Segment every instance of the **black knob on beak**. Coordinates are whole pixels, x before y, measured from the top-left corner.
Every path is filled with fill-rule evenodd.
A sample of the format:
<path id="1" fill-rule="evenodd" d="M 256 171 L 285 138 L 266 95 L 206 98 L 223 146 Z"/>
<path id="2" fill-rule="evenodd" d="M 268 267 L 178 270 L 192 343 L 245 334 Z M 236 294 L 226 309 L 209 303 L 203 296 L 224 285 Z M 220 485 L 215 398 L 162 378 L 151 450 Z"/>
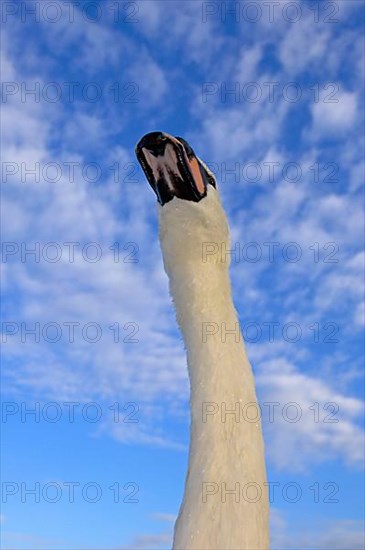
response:
<path id="1" fill-rule="evenodd" d="M 154 156 L 160 156 L 164 154 L 165 148 L 168 141 L 167 137 L 164 133 L 160 132 L 152 132 L 145 135 L 140 141 L 137 146 L 139 149 L 144 148 L 148 149 Z"/>

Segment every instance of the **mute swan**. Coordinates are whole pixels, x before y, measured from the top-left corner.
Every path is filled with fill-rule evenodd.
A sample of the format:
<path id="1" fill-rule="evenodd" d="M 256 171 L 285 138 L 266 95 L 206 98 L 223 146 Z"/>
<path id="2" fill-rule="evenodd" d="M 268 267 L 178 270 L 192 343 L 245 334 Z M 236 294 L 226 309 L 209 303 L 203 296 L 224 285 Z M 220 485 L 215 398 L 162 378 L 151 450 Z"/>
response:
<path id="1" fill-rule="evenodd" d="M 263 442 L 260 419 L 257 409 L 253 374 L 238 327 L 238 319 L 232 300 L 227 261 L 214 251 L 223 243 L 229 248 L 229 228 L 219 197 L 214 176 L 193 151 L 186 141 L 161 132 L 152 132 L 143 137 L 136 146 L 136 155 L 158 199 L 159 234 L 165 270 L 169 279 L 170 292 L 176 309 L 177 320 L 181 329 L 186 349 L 191 392 L 191 417 L 189 463 L 183 500 L 175 526 L 173 550 L 252 550 L 267 549 L 269 544 L 268 516 L 269 512 Z"/>

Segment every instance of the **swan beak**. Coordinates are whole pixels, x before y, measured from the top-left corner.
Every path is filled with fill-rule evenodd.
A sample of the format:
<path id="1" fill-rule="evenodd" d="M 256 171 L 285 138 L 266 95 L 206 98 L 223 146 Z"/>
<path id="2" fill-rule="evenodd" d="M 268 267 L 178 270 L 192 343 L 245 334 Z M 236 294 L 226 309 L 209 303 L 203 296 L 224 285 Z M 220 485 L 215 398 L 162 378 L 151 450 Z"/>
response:
<path id="1" fill-rule="evenodd" d="M 198 202 L 207 195 L 207 184 L 215 186 L 215 178 L 200 161 L 190 146 L 185 140 L 160 132 L 153 132 L 145 135 L 136 146 L 136 156 L 145 174 L 147 179 L 157 196 L 158 201 L 162 205 L 170 201 L 175 197 L 186 200 Z"/>

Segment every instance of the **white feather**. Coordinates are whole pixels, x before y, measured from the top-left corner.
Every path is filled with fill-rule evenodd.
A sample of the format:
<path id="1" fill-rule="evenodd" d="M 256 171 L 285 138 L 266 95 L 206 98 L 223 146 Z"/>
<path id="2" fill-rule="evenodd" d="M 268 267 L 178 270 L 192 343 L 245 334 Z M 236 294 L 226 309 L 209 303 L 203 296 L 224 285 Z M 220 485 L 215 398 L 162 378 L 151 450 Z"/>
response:
<path id="1" fill-rule="evenodd" d="M 207 243 L 212 243 L 210 250 L 225 243 L 225 250 L 229 250 L 229 231 L 227 221 L 217 191 L 209 184 L 207 197 L 196 203 L 175 198 L 159 209 L 160 239 L 165 269 L 169 277 L 170 291 L 175 305 L 177 320 L 181 329 L 186 347 L 191 390 L 191 434 L 188 471 L 183 500 L 175 527 L 173 549 L 178 550 L 256 550 L 267 549 L 269 544 L 268 516 L 269 512 L 261 422 L 250 422 L 241 415 L 239 420 L 232 414 L 228 414 L 224 423 L 221 415 L 223 402 L 227 409 L 242 408 L 249 403 L 257 403 L 253 375 L 242 338 L 229 333 L 224 343 L 221 332 L 224 326 L 230 331 L 238 326 L 238 318 L 233 304 L 227 262 L 218 252 L 204 258 L 203 253 Z M 202 411 L 208 401 L 219 406 L 219 413 L 209 416 L 203 421 Z M 219 326 L 218 332 L 202 341 L 203 323 L 212 323 L 211 327 Z M 211 488 L 219 487 L 219 491 L 203 500 L 203 491 L 209 482 L 213 484 Z M 227 494 L 224 502 L 224 489 L 238 489 L 240 494 L 238 503 L 235 494 Z M 255 486 L 261 495 L 257 502 L 253 502 Z M 253 483 L 251 492 L 245 493 L 246 483 Z"/>

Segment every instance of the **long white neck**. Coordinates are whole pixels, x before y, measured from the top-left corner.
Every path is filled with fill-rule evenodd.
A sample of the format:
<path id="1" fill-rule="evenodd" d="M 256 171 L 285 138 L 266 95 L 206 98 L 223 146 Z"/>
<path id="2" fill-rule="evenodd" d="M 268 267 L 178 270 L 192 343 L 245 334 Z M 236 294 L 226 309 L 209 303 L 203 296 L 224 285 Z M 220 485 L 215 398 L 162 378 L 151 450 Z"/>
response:
<path id="1" fill-rule="evenodd" d="M 251 550 L 267 549 L 269 544 L 267 487 L 261 426 L 256 406 L 256 397 L 252 370 L 247 357 L 231 295 L 231 287 L 228 272 L 228 264 L 198 261 L 186 261 L 185 252 L 180 250 L 173 252 L 164 228 L 171 220 L 168 213 L 160 223 L 161 242 L 166 270 L 169 276 L 170 289 L 186 348 L 191 389 L 191 434 L 188 472 L 185 487 L 184 497 L 175 527 L 173 549 L 178 550 L 240 549 Z M 179 207 L 178 203 L 172 216 L 176 225 Z M 228 233 L 225 244 L 229 248 Z M 179 227 L 184 232 L 189 228 Z"/>

